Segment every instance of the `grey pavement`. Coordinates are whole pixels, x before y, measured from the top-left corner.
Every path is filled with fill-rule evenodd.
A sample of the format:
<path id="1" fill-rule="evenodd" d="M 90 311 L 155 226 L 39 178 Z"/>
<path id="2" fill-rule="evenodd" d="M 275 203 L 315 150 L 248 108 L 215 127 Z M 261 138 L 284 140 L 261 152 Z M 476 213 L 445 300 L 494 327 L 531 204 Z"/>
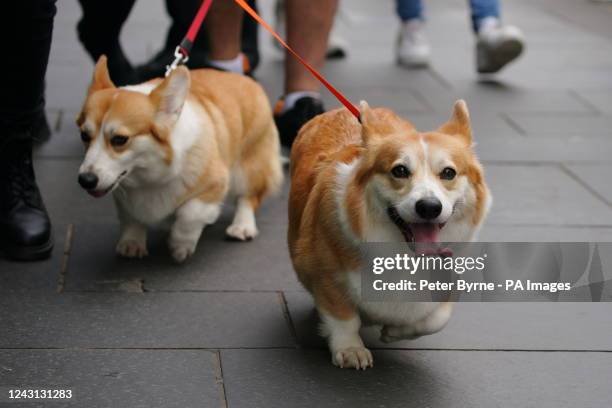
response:
<path id="1" fill-rule="evenodd" d="M 388 345 L 380 343 L 372 329 L 364 330 L 364 339 L 373 350 L 376 366 L 364 373 L 334 368 L 318 331 L 312 300 L 295 279 L 286 248 L 288 184 L 279 196 L 265 203 L 258 218 L 261 235 L 249 244 L 224 241 L 224 229 L 231 217 L 231 203 L 218 223 L 205 231 L 194 259 L 177 267 L 168 255 L 162 230 L 152 233 L 148 259 L 127 262 L 113 255 L 119 227 L 110 198 L 95 200 L 82 192 L 75 181 L 82 150 L 74 120 L 94 67 L 77 41 L 75 25 L 81 13 L 76 0 L 61 0 L 47 80 L 47 112 L 54 131 L 52 140 L 36 151 L 36 172 L 55 226 L 56 246 L 52 259 L 27 265 L 0 260 L 0 386 L 72 388 L 76 397 L 71 402 L 11 403 L 6 407 L 60 406 L 81 407 L 413 407 L 601 407 L 612 406 L 612 311 L 610 303 L 532 304 L 460 304 L 446 330 L 425 338 Z M 484 241 L 612 241 L 612 15 L 612 4 L 582 0 L 507 0 L 504 5 L 505 20 L 521 26 L 529 43 L 523 59 L 493 78 L 477 78 L 474 68 L 474 46 L 465 1 L 442 0 L 427 2 L 428 32 L 434 51 L 432 68 L 419 71 L 404 70 L 394 65 L 393 46 L 398 25 L 391 1 L 345 0 L 338 21 L 339 33 L 349 41 L 349 58 L 327 64 L 325 75 L 352 99 L 392 107 L 426 131 L 447 119 L 454 99 L 465 98 L 470 106 L 477 146 L 495 202 L 480 239 Z M 134 62 L 146 61 L 162 43 L 168 22 L 161 0 L 139 1 L 121 36 L 127 53 Z M 268 35 L 261 34 L 263 61 L 256 74 L 273 102 L 282 92 L 282 62 Z M 264 17 L 270 19 L 272 0 L 260 1 Z M 324 96 L 329 107 L 338 105 L 329 94 Z"/>

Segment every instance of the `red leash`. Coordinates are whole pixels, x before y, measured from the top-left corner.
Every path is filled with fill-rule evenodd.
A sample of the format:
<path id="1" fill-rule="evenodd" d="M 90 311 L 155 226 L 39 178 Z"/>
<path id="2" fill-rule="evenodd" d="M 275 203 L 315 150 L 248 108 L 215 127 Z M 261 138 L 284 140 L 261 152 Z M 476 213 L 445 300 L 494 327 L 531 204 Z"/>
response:
<path id="1" fill-rule="evenodd" d="M 180 44 L 175 50 L 174 56 L 175 58 L 171 64 L 167 66 L 165 75 L 168 76 L 178 65 L 186 63 L 188 61 L 190 52 L 196 37 L 207 14 L 212 4 L 212 0 L 203 0 L 202 4 L 199 9 L 186 35 L 183 39 Z"/>
<path id="2" fill-rule="evenodd" d="M 343 105 L 360 121 L 360 112 L 347 98 L 330 83 L 315 69 L 287 44 L 244 0 L 234 0 L 238 5 L 261 25 L 316 78 L 337 98 L 339 102 Z M 175 59 L 171 65 L 167 66 L 166 76 L 180 64 L 187 62 L 189 53 L 203 21 L 212 3 L 212 0 L 204 0 L 194 20 L 191 25 L 187 34 L 175 51 Z"/>
<path id="3" fill-rule="evenodd" d="M 239 5 L 253 18 L 261 25 L 289 52 L 325 86 L 338 100 L 344 106 L 360 121 L 360 112 L 347 98 L 330 83 L 315 69 L 296 52 L 257 14 L 244 0 L 234 0 Z"/>

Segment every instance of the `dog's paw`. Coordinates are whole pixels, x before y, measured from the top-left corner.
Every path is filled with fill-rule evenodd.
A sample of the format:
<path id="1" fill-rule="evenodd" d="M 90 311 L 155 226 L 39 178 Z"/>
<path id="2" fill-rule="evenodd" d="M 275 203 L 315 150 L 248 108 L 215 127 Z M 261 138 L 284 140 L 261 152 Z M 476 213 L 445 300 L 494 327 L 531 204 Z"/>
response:
<path id="1" fill-rule="evenodd" d="M 130 258 L 142 258 L 148 255 L 146 243 L 142 242 L 132 239 L 125 239 L 119 241 L 116 247 L 117 254 L 123 257 Z"/>
<path id="2" fill-rule="evenodd" d="M 170 251 L 173 258 L 177 263 L 182 263 L 188 258 L 194 254 L 195 250 L 195 245 L 175 244 L 170 243 Z"/>
<path id="3" fill-rule="evenodd" d="M 242 224 L 232 224 L 226 229 L 226 233 L 229 238 L 241 241 L 246 241 L 251 240 L 257 236 L 258 231 L 255 225 L 248 223 Z"/>
<path id="4" fill-rule="evenodd" d="M 373 358 L 371 353 L 366 347 L 360 346 L 362 347 L 350 347 L 343 349 L 332 351 L 332 363 L 341 368 L 354 368 L 358 370 L 364 370 L 369 367 L 373 367 Z"/>
<path id="5" fill-rule="evenodd" d="M 380 340 L 385 343 L 389 343 L 398 341 L 403 340 L 412 340 L 422 336 L 412 327 L 410 326 L 394 327 L 396 326 L 383 326 L 381 331 Z"/>

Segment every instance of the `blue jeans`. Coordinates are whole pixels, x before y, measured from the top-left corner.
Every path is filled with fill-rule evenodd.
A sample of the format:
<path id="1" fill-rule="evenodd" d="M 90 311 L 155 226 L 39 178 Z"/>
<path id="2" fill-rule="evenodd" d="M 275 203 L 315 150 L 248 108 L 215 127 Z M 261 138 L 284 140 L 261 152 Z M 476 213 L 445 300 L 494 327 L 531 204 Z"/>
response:
<path id="1" fill-rule="evenodd" d="M 485 17 L 495 17 L 499 18 L 500 14 L 500 5 L 499 0 L 469 0 L 471 11 L 471 16 L 473 28 L 476 33 L 479 29 L 480 23 Z M 419 19 L 424 20 L 423 7 L 422 0 L 396 0 L 397 13 L 402 21 L 407 21 L 413 19 Z"/>

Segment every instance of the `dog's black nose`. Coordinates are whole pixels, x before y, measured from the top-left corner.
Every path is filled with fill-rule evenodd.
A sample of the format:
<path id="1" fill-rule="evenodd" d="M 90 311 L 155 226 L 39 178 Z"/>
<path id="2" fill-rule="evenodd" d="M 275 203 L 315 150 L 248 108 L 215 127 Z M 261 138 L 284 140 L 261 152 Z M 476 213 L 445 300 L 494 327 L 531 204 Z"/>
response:
<path id="1" fill-rule="evenodd" d="M 85 172 L 87 173 L 80 173 L 78 177 L 78 182 L 80 186 L 87 190 L 89 190 L 93 189 L 97 186 L 98 182 L 98 178 L 95 174 L 90 172 Z"/>
<path id="2" fill-rule="evenodd" d="M 439 199 L 432 197 L 424 198 L 417 201 L 415 207 L 417 214 L 422 218 L 426 220 L 431 220 L 439 216 L 442 211 L 442 204 Z"/>

